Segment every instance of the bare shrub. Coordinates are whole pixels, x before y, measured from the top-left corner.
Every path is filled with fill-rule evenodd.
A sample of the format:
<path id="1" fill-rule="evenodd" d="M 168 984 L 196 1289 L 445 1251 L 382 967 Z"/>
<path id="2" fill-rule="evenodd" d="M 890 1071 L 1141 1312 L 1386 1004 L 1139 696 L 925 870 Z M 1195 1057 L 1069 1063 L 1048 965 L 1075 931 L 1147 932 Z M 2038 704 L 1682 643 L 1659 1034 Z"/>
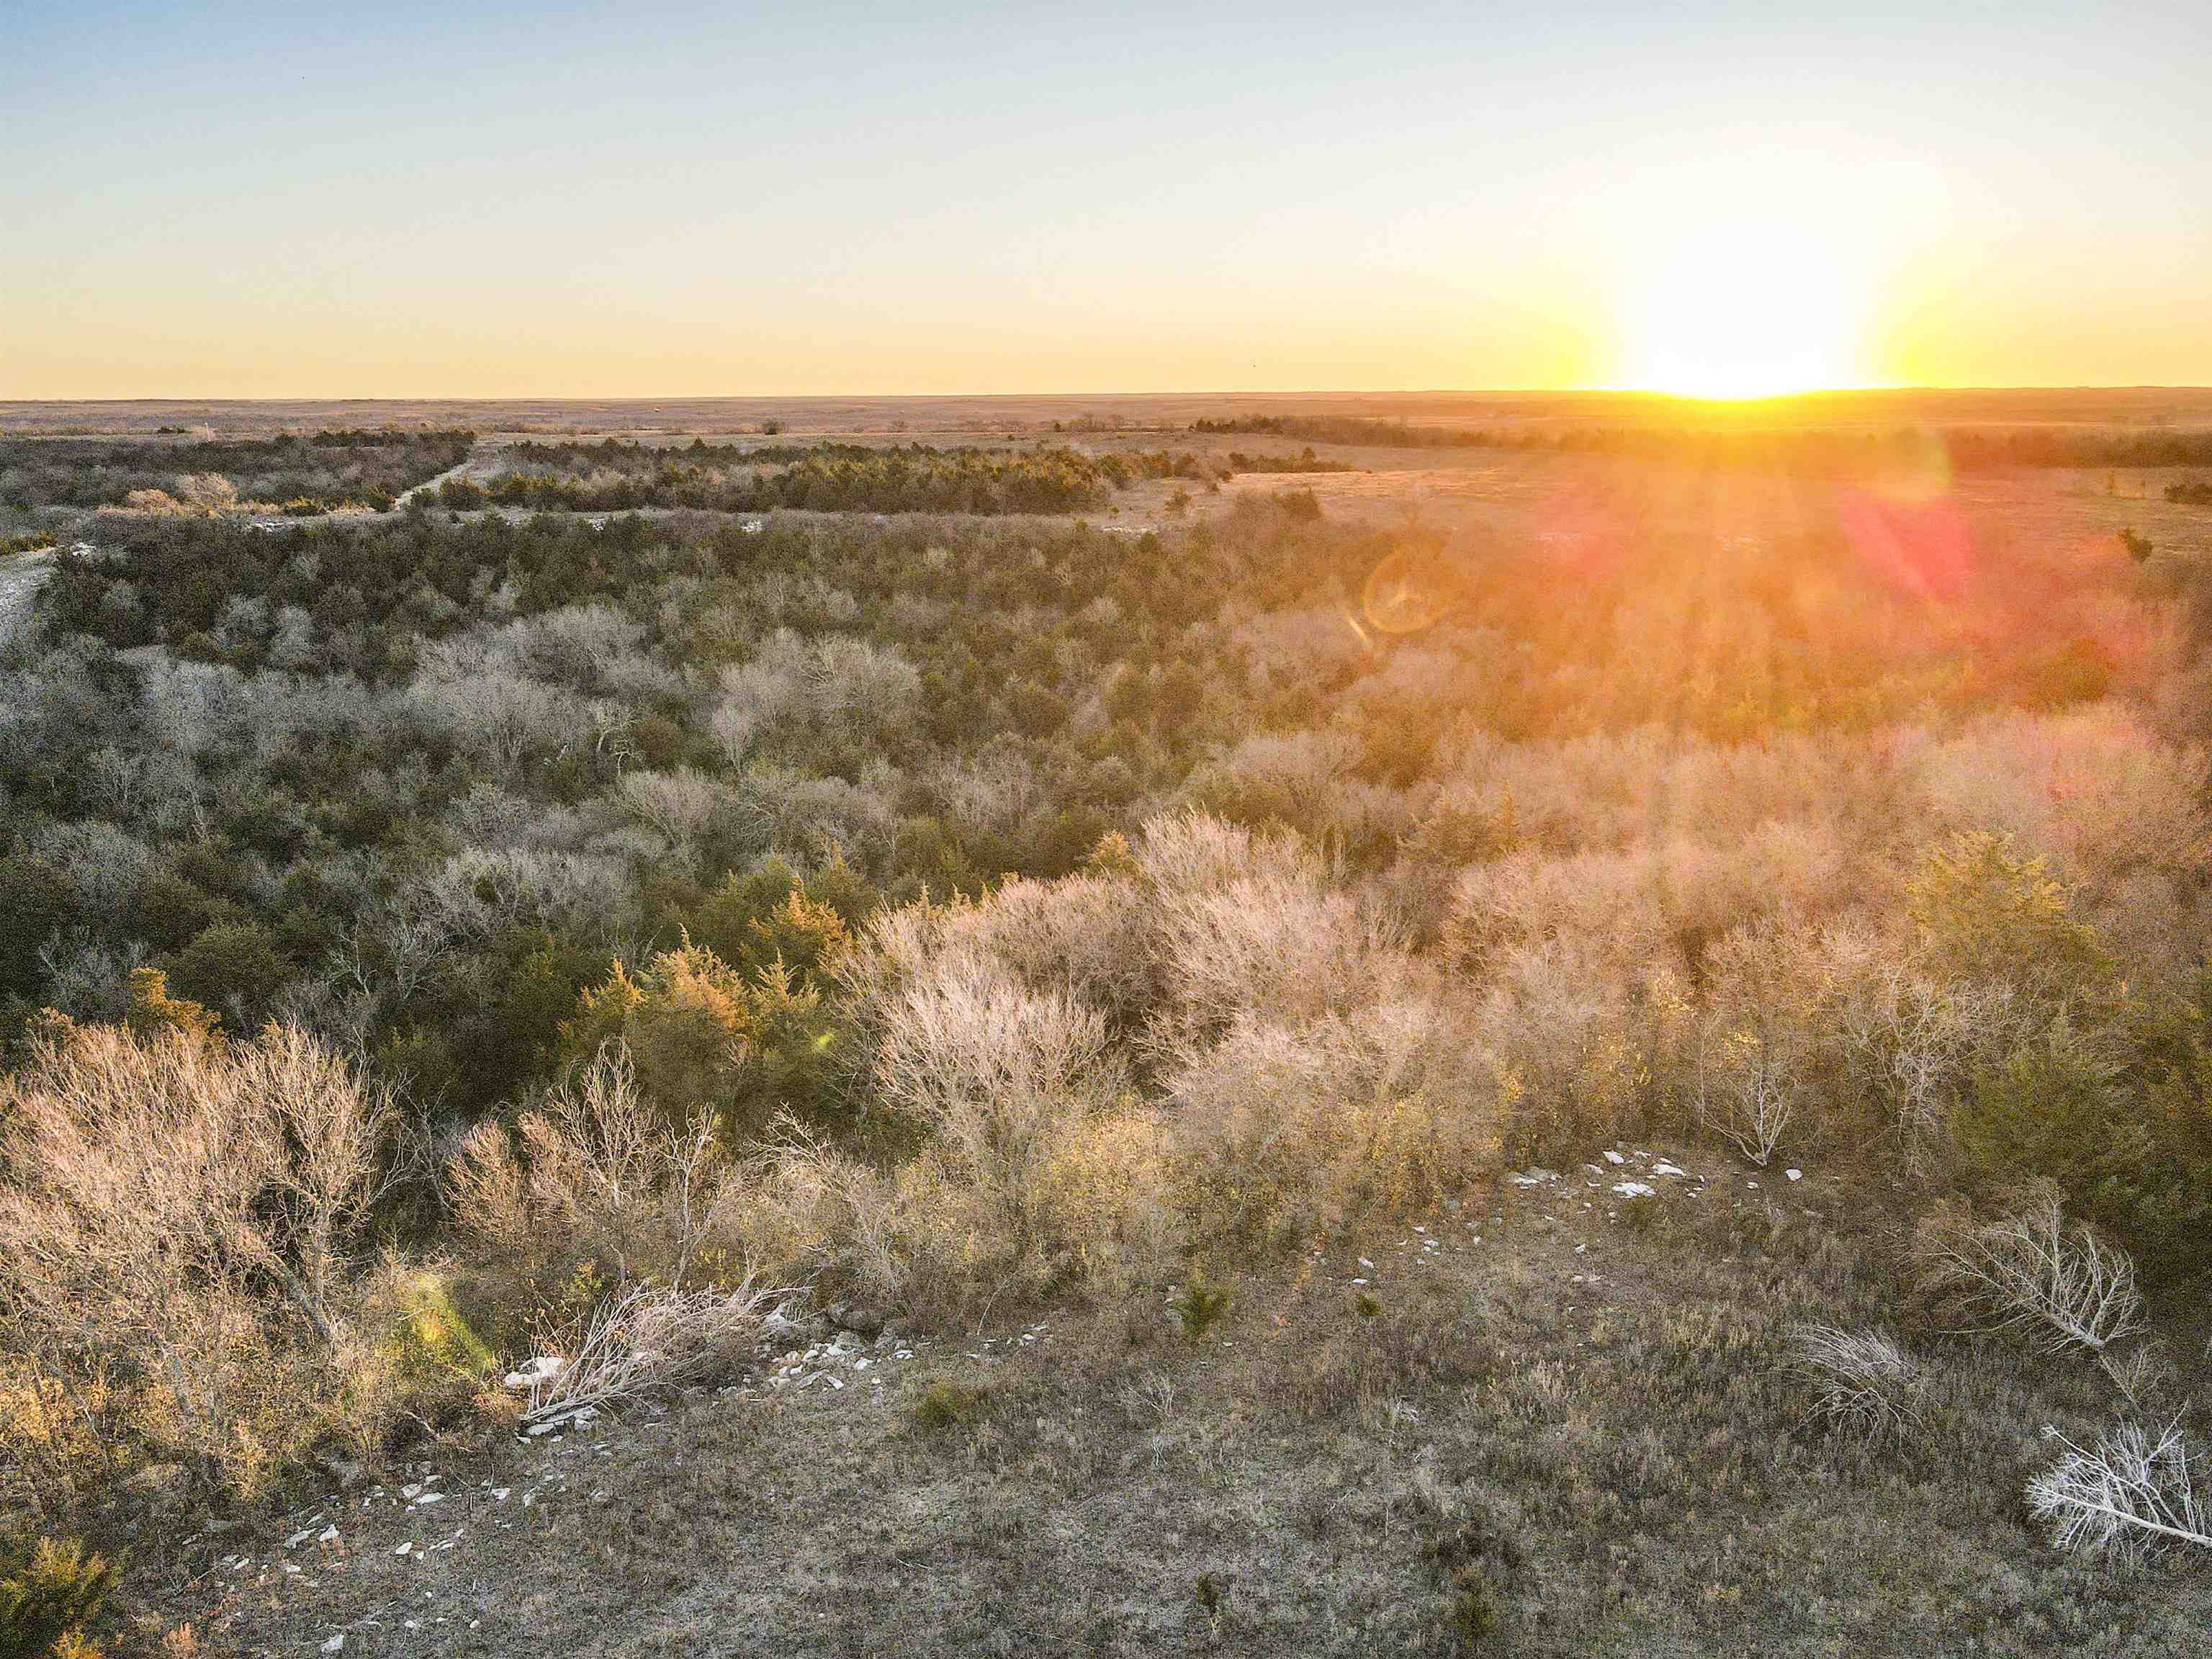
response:
<path id="1" fill-rule="evenodd" d="M 1317 863 L 1291 841 L 1253 835 L 1202 815 L 1187 814 L 1148 823 L 1136 857 L 1150 882 L 1158 957 L 1170 999 L 1153 1042 L 1165 1053 L 1248 1014 L 1294 1020 L 1342 1012 L 1414 994 L 1433 977 L 1409 953 L 1401 927 L 1377 906 L 1326 884 Z"/>
<path id="2" fill-rule="evenodd" d="M 1882 937 L 1869 927 L 1846 922 L 1825 929 L 1809 948 L 1803 972 L 1819 988 L 1819 1046 L 1831 1054 L 1845 1088 L 1881 1104 L 1902 1146 L 1907 1168 L 1923 1174 L 1948 1142 L 1954 1108 L 1977 1066 L 1993 1060 L 2021 1035 L 2024 1009 L 2010 987 L 2001 982 L 1939 978 L 1923 969 L 1909 947 Z"/>
<path id="3" fill-rule="evenodd" d="M 139 1037 L 113 1027 L 60 1026 L 38 1035 L 22 1071 L 1 1082 L 0 1274 L 10 1310 L 70 1375 L 85 1379 L 120 1361 L 138 1381 L 139 1432 L 210 1460 L 240 1484 L 252 1484 L 272 1461 L 307 1443 L 341 1380 L 332 1356 L 349 1320 L 348 1259 L 378 1185 L 392 1115 L 387 1101 L 351 1066 L 295 1030 L 275 1026 L 250 1044 L 197 1040 L 173 1030 Z"/>
<path id="4" fill-rule="evenodd" d="M 1709 953 L 1710 990 L 1699 1034 L 1693 1105 L 1698 1121 L 1758 1166 L 1766 1165 L 1812 1092 L 1817 989 L 1792 978 L 1802 957 L 1802 930 L 1770 923 L 1732 933 Z"/>
<path id="5" fill-rule="evenodd" d="M 229 478 L 220 473 L 179 474 L 174 481 L 176 495 L 185 506 L 204 513 L 214 514 L 234 505 L 238 500 L 236 489 Z"/>
<path id="6" fill-rule="evenodd" d="M 665 838 L 673 853 L 688 860 L 717 815 L 731 797 L 726 785 L 686 765 L 667 772 L 641 771 L 627 773 L 619 780 L 616 793 L 623 807 L 642 823 Z"/>
<path id="7" fill-rule="evenodd" d="M 1794 1327 L 1788 1338 L 1789 1365 L 1814 1391 L 1813 1415 L 1839 1431 L 1871 1437 L 1894 1431 L 1920 1420 L 1917 1363 L 1892 1337 L 1872 1332 L 1850 1332 L 1816 1323 Z"/>
<path id="8" fill-rule="evenodd" d="M 447 1189 L 456 1221 L 465 1231 L 533 1267 L 580 1252 L 611 1257 L 626 1279 L 655 1277 L 680 1287 L 710 1236 L 726 1175 L 716 1155 L 709 1122 L 673 1125 L 642 1097 L 627 1046 L 615 1039 L 549 1087 L 537 1109 L 523 1113 L 514 1135 L 489 1120 L 477 1125 L 462 1140 L 447 1168 Z"/>
<path id="9" fill-rule="evenodd" d="M 1042 993 L 1059 988 L 1126 1030 L 1139 1023 L 1160 994 L 1149 907 L 1143 889 L 1125 878 L 1086 873 L 1046 883 L 1015 877 L 981 898 L 886 911 L 870 926 L 867 951 L 856 954 L 842 975 L 849 990 L 871 1007 L 886 1006 L 887 987 L 915 978 L 935 958 L 987 958 L 1014 975 L 1029 990 Z"/>
<path id="10" fill-rule="evenodd" d="M 2193 1488 L 2190 1455 L 2178 1424 L 2169 1425 L 2155 1439 L 2139 1425 L 2124 1425 L 2104 1432 L 2094 1450 L 2083 1449 L 2049 1425 L 2042 1432 L 2063 1449 L 2057 1462 L 2028 1481 L 2025 1494 L 2032 1513 L 2049 1528 L 2054 1545 L 2063 1549 L 2131 1559 L 2164 1545 L 2182 1544 L 2212 1548 L 2212 1527 Z"/>
<path id="11" fill-rule="evenodd" d="M 470 753 L 511 768 L 531 757 L 569 751 L 586 741 L 593 730 L 588 702 L 573 693 L 506 669 L 426 662 L 424 672 L 411 684 L 408 695 L 419 717 L 432 729 L 445 733 Z"/>
<path id="12" fill-rule="evenodd" d="M 991 1197 L 994 1206 L 1018 1235 L 1036 1224 L 1041 1177 L 1061 1130 L 1114 1103 L 1123 1085 L 1121 1068 L 1111 1052 L 1103 1019 L 1060 992 L 1031 993 L 993 968 L 952 963 L 905 988 L 887 1022 L 876 1054 L 875 1076 L 882 1098 L 895 1109 L 911 1113 L 933 1131 L 951 1167 Z"/>
<path id="13" fill-rule="evenodd" d="M 2092 1227 L 2066 1219 L 2057 1185 L 2039 1181 L 2025 1188 L 2005 1213 L 1980 1223 L 1948 1206 L 1924 1219 L 1916 1231 L 1912 1258 L 1924 1282 L 1934 1290 L 1954 1294 L 1990 1329 L 2028 1331 L 2050 1352 L 2077 1345 L 2100 1354 L 2113 1341 L 2142 1330 L 2142 1304 L 2132 1263 L 2125 1253 L 2103 1242 Z"/>
<path id="14" fill-rule="evenodd" d="M 732 766 L 741 763 L 757 742 L 779 748 L 820 735 L 886 737 L 908 721 L 921 687 L 920 673 L 896 647 L 838 634 L 810 641 L 787 628 L 769 635 L 749 661 L 722 671 L 722 701 L 709 722 L 717 741 Z"/>
<path id="15" fill-rule="evenodd" d="M 1170 1197 L 1199 1238 L 1261 1245 L 1337 1231 L 1362 1211 L 1403 1209 L 1431 1202 L 1498 1166 L 1504 1095 L 1496 1065 L 1459 1012 L 1430 1003 L 1392 1002 L 1295 1024 L 1253 1016 L 1241 1018 L 1220 1040 L 1188 1048 L 1166 1081 L 1170 1103 L 1167 1153 Z"/>
<path id="16" fill-rule="evenodd" d="M 1480 968 L 1512 945 L 1541 944 L 1562 939 L 1604 939 L 1617 959 L 1631 962 L 1648 957 L 1665 945 L 1669 925 L 1647 859 L 1627 853 L 1593 852 L 1563 857 L 1530 851 L 1468 867 L 1457 878 L 1443 932 L 1446 953 L 1464 967 Z"/>

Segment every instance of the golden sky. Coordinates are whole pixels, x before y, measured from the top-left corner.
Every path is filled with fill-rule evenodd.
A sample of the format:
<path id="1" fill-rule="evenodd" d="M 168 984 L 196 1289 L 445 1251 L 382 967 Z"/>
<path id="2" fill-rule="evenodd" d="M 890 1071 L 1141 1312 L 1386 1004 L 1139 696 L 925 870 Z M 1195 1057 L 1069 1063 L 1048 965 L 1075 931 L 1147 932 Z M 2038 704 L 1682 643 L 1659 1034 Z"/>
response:
<path id="1" fill-rule="evenodd" d="M 1751 5 L 1479 8 L 1130 9 L 696 7 L 380 9 L 374 17 L 290 6 L 49 8 L 15 27 L 0 218 L 0 397 L 543 396 L 1633 386 L 1725 394 L 1824 386 L 2212 383 L 2212 100 L 2203 90 L 2212 8 L 2065 6 L 2009 8 L 1878 8 L 1807 25 Z"/>

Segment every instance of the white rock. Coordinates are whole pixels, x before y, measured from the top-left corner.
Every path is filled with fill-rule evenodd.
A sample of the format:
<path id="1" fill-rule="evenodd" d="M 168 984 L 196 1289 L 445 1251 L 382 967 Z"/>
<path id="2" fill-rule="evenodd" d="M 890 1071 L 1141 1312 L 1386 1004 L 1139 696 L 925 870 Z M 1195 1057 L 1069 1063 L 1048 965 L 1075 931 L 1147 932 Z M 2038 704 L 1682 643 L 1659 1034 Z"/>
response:
<path id="1" fill-rule="evenodd" d="M 526 1392 L 550 1382 L 557 1377 L 568 1363 L 564 1357 L 555 1355 L 535 1356 L 516 1370 L 507 1373 L 504 1379 L 504 1386 L 511 1391 Z"/>
<path id="2" fill-rule="evenodd" d="M 317 1537 L 317 1543 L 325 1545 L 337 1542 L 340 1536 L 339 1530 L 334 1524 L 326 1527 Z"/>
<path id="3" fill-rule="evenodd" d="M 341 1652 L 345 1645 L 346 1637 L 343 1632 L 330 1638 L 321 1644 L 320 1652 L 328 1655 L 334 1655 Z"/>
<path id="4" fill-rule="evenodd" d="M 415 1547 L 411 1540 L 400 1543 L 392 1552 L 394 1555 L 403 1557 L 410 1555 Z"/>
<path id="5" fill-rule="evenodd" d="M 416 1501 L 416 1506 L 420 1507 L 441 1503 L 445 1498 L 445 1494 L 434 1492 L 425 1492 Z"/>
<path id="6" fill-rule="evenodd" d="M 286 1540 L 283 1547 L 288 1550 L 297 1548 L 314 1535 L 313 1528 L 311 1527 L 296 1532 Z"/>
<path id="7" fill-rule="evenodd" d="M 1613 1186 L 1612 1191 L 1617 1194 L 1631 1198 L 1648 1197 L 1656 1195 L 1656 1189 L 1645 1182 L 1635 1181 L 1626 1181 Z"/>
<path id="8" fill-rule="evenodd" d="M 1602 1154 L 1607 1162 L 1615 1165 L 1624 1164 L 1626 1160 L 1619 1152 L 1608 1150 Z"/>
<path id="9" fill-rule="evenodd" d="M 1802 1177 L 1802 1169 L 1791 1168 L 1784 1171 L 1787 1180 L 1793 1183 L 1800 1181 Z"/>
<path id="10" fill-rule="evenodd" d="M 1687 1172 L 1676 1164 L 1666 1160 L 1662 1160 L 1651 1165 L 1651 1172 L 1656 1175 L 1671 1176 L 1680 1177 L 1686 1177 Z"/>

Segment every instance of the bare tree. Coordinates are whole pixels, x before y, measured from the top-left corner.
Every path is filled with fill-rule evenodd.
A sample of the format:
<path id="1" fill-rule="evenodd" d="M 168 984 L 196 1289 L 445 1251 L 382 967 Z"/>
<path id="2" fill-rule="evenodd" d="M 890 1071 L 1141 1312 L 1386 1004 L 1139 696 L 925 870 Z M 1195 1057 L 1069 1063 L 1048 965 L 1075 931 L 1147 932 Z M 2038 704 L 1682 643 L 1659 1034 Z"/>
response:
<path id="1" fill-rule="evenodd" d="M 2056 1546 L 2094 1554 L 2109 1552 L 2130 1558 L 2161 1544 L 2182 1543 L 2212 1548 L 2212 1527 L 2192 1486 L 2190 1456 L 2177 1421 L 2154 1440 L 2141 1426 L 2126 1425 L 2104 1432 L 2094 1450 L 2083 1449 L 2049 1425 L 2042 1432 L 2064 1449 L 2055 1464 L 2029 1480 L 2025 1493 L 2032 1513 L 2048 1525 Z"/>
<path id="2" fill-rule="evenodd" d="M 2131 1260 L 2083 1223 L 2068 1223 L 2056 1184 L 2037 1182 L 2003 1216 L 1979 1224 L 1949 1210 L 1924 1219 L 1916 1236 L 1912 1258 L 1928 1285 L 1955 1293 L 1994 1329 L 2030 1331 L 2045 1350 L 2056 1352 L 2076 1344 L 2100 1355 L 2111 1343 L 2142 1329 L 2142 1304 Z"/>

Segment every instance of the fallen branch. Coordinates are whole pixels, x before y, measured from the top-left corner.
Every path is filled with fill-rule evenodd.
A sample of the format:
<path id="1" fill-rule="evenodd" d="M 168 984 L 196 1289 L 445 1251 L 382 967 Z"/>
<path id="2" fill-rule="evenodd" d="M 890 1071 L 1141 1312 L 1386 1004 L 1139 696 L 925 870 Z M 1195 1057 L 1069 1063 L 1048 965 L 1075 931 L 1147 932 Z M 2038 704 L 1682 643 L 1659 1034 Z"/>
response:
<path id="1" fill-rule="evenodd" d="M 2089 1553 L 2134 1553 L 2160 1543 L 2180 1542 L 2212 1548 L 2212 1534 L 2192 1486 L 2189 1456 L 2177 1420 L 2154 1443 L 2142 1428 L 2130 1424 L 2105 1432 L 2094 1451 L 2084 1449 L 2049 1425 L 2042 1432 L 2065 1449 L 2055 1465 L 2029 1480 L 2025 1492 L 2032 1512 L 2050 1526 L 2055 1546 Z"/>
<path id="2" fill-rule="evenodd" d="M 688 1291 L 647 1284 L 635 1285 L 601 1303 L 586 1319 L 570 1358 L 542 1381 L 533 1383 L 522 1421 L 524 1430 L 540 1429 L 577 1413 L 707 1381 L 744 1360 L 748 1345 L 762 1328 L 762 1311 L 791 1291 L 757 1287 L 750 1278 L 733 1291 L 708 1288 Z"/>
<path id="3" fill-rule="evenodd" d="M 2046 1182 L 2033 1186 L 2015 1209 L 1993 1221 L 1977 1224 L 1954 1215 L 1940 1215 L 1922 1224 L 1912 1257 L 1930 1286 L 1957 1292 L 1968 1306 L 1984 1311 L 1989 1328 L 2036 1330 L 2039 1346 L 2052 1352 L 2076 1344 L 2100 1355 L 2109 1345 L 2142 1328 L 2140 1297 L 2131 1261 L 2125 1253 L 2106 1243 L 2085 1224 L 2066 1222 L 2057 1188 Z"/>

